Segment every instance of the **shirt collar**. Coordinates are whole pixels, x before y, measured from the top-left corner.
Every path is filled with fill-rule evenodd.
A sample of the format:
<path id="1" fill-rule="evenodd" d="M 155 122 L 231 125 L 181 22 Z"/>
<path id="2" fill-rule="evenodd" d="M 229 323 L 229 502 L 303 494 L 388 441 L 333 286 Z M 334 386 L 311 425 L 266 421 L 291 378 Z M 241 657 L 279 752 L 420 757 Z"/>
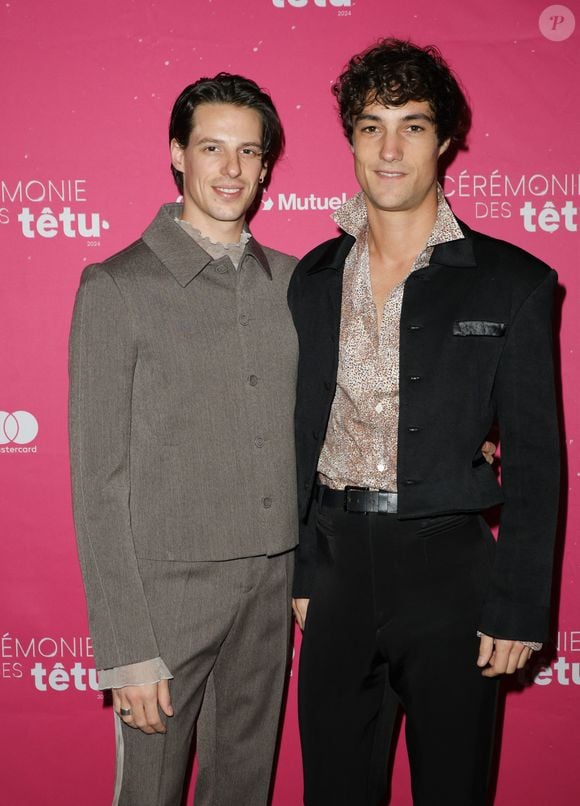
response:
<path id="1" fill-rule="evenodd" d="M 213 260 L 175 220 L 181 216 L 181 205 L 172 203 L 162 206 L 154 220 L 144 232 L 142 238 L 181 285 L 185 287 Z M 267 258 L 259 243 L 252 236 L 246 246 L 244 253 L 244 260 L 248 256 L 254 259 L 261 267 L 271 280 L 272 272 Z"/>
<path id="2" fill-rule="evenodd" d="M 241 233 L 240 240 L 236 243 L 224 243 L 212 240 L 209 236 L 204 235 L 200 230 L 196 228 L 187 221 L 178 217 L 174 219 L 192 238 L 195 242 L 207 251 L 209 251 L 207 247 L 218 247 L 226 253 L 233 249 L 237 249 L 246 245 L 252 237 L 246 225 Z"/>
<path id="3" fill-rule="evenodd" d="M 435 223 L 425 246 L 427 248 L 452 241 L 464 239 L 464 235 L 446 199 L 441 185 L 437 183 L 437 210 Z M 368 227 L 368 216 L 364 193 L 361 191 L 349 199 L 331 216 L 340 228 L 357 239 L 366 234 Z"/>

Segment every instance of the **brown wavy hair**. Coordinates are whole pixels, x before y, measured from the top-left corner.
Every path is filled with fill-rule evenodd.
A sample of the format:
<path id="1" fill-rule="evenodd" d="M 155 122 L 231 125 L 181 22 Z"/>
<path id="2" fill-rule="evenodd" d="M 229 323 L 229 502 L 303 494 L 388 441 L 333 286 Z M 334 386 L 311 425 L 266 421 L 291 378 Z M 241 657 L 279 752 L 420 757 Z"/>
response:
<path id="1" fill-rule="evenodd" d="M 450 139 L 455 149 L 465 147 L 465 140 L 471 124 L 471 114 L 465 95 L 453 73 L 435 46 L 420 47 L 408 41 L 391 38 L 385 38 L 361 53 L 351 58 L 346 68 L 332 87 L 332 91 L 337 99 L 342 126 L 347 139 L 352 143 L 354 121 L 368 104 L 378 102 L 386 106 L 395 107 L 403 105 L 410 101 L 428 101 L 434 117 L 439 144 Z"/>

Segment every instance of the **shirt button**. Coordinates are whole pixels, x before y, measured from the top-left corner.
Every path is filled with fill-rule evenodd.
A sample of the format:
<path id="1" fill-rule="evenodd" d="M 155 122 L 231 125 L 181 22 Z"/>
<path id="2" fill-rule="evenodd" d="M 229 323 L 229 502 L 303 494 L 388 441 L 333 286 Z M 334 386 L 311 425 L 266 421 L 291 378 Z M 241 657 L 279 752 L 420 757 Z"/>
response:
<path id="1" fill-rule="evenodd" d="M 378 403 L 375 407 L 375 411 L 378 413 L 380 413 L 383 411 L 383 407 L 384 408 L 382 403 Z"/>
<path id="2" fill-rule="evenodd" d="M 244 326 L 248 325 L 249 321 L 249 317 L 245 314 L 240 314 L 239 319 L 239 323 Z"/>
<path id="3" fill-rule="evenodd" d="M 272 504 L 272 500 L 270 497 L 266 497 L 262 499 L 262 503 L 264 508 L 267 509 L 271 508 Z"/>
<path id="4" fill-rule="evenodd" d="M 377 469 L 379 472 L 383 472 L 385 469 L 385 465 L 383 462 L 379 462 L 377 465 Z"/>
<path id="5" fill-rule="evenodd" d="M 216 269 L 217 273 L 223 274 L 227 272 L 227 266 L 223 264 L 220 264 L 216 266 Z"/>
<path id="6" fill-rule="evenodd" d="M 254 443 L 257 448 L 262 448 L 264 445 L 264 439 L 262 438 L 255 438 Z"/>
<path id="7" fill-rule="evenodd" d="M 250 375 L 249 380 L 250 385 L 253 387 L 257 386 L 258 384 L 258 377 L 255 375 Z"/>

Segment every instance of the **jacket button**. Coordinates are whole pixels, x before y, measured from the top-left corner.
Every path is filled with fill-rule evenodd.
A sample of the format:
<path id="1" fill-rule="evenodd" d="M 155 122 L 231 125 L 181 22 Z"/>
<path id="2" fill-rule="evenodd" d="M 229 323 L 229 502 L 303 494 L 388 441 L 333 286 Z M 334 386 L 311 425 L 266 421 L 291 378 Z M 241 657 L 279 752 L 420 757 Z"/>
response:
<path id="1" fill-rule="evenodd" d="M 323 386 L 326 391 L 330 391 L 332 385 L 331 384 L 329 381 L 324 381 L 323 384 Z"/>
<path id="2" fill-rule="evenodd" d="M 245 314 L 240 314 L 239 319 L 240 324 L 245 326 L 249 324 L 249 317 Z"/>
<path id="3" fill-rule="evenodd" d="M 254 440 L 254 443 L 257 448 L 262 448 L 264 445 L 264 439 L 259 437 Z"/>
<path id="4" fill-rule="evenodd" d="M 422 429 L 421 427 L 415 426 L 411 426 L 407 428 L 407 431 L 410 433 L 417 433 L 421 431 Z"/>
<path id="5" fill-rule="evenodd" d="M 250 375 L 249 378 L 249 384 L 253 387 L 257 386 L 258 384 L 258 377 L 255 375 Z"/>
<path id="6" fill-rule="evenodd" d="M 319 431 L 315 430 L 312 431 L 312 436 L 314 440 L 318 440 L 320 433 L 319 435 Z"/>
<path id="7" fill-rule="evenodd" d="M 262 499 L 262 503 L 264 508 L 267 509 L 271 508 L 272 504 L 272 500 L 270 497 L 266 497 Z"/>

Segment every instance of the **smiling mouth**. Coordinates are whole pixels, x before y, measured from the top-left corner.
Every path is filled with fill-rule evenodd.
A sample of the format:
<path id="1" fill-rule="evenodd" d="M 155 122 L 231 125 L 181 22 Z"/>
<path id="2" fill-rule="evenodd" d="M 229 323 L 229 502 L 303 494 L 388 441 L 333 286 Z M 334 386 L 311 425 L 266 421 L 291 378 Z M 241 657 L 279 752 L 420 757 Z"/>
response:
<path id="1" fill-rule="evenodd" d="M 238 195 L 244 189 L 240 187 L 214 187 L 214 190 L 218 193 L 230 196 Z"/>
<path id="2" fill-rule="evenodd" d="M 391 179 L 397 179 L 406 176 L 406 174 L 402 172 L 398 171 L 389 171 L 379 170 L 375 172 L 380 176 Z"/>

